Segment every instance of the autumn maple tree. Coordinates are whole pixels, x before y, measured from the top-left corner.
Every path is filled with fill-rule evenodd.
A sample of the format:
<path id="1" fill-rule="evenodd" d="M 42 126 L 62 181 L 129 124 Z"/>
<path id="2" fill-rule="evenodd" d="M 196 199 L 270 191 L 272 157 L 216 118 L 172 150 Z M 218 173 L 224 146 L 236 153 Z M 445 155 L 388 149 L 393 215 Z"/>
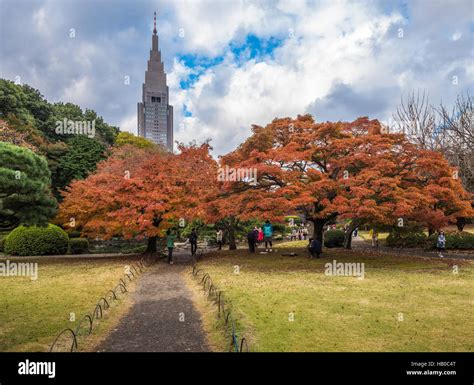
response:
<path id="1" fill-rule="evenodd" d="M 387 133 L 377 120 L 360 118 L 353 122 L 332 122 L 316 123 L 310 115 L 305 115 L 293 120 L 289 118 L 277 119 L 265 127 L 253 126 L 253 135 L 235 150 L 222 158 L 222 163 L 235 168 L 253 168 L 257 170 L 257 181 L 254 185 L 246 184 L 236 195 L 252 192 L 261 207 L 267 206 L 274 196 L 260 192 L 279 192 L 278 197 L 287 201 L 284 206 L 289 212 L 298 211 L 314 225 L 314 237 L 322 240 L 323 226 L 336 219 L 350 219 L 351 223 L 346 235 L 346 247 L 350 247 L 351 234 L 356 227 L 366 223 L 378 223 L 395 224 L 397 219 L 416 219 L 436 228 L 449 222 L 462 212 L 466 214 L 469 210 L 468 198 L 458 180 L 451 177 L 452 169 L 442 157 L 429 151 L 422 151 L 407 141 L 403 135 Z"/>
<path id="2" fill-rule="evenodd" d="M 180 218 L 199 217 L 203 213 L 202 203 L 208 193 L 209 180 L 215 180 L 215 162 L 209 154 L 209 146 L 204 144 L 200 146 L 179 146 L 180 153 L 176 155 L 156 148 L 139 148 L 127 145 L 115 149 L 111 157 L 99 164 L 97 171 L 84 180 L 76 181 L 64 192 L 64 200 L 60 207 L 58 221 L 67 226 L 72 223 L 87 235 L 107 238 L 114 236 L 122 236 L 127 239 L 134 237 L 148 237 L 148 252 L 156 252 L 156 241 L 158 236 Z"/>

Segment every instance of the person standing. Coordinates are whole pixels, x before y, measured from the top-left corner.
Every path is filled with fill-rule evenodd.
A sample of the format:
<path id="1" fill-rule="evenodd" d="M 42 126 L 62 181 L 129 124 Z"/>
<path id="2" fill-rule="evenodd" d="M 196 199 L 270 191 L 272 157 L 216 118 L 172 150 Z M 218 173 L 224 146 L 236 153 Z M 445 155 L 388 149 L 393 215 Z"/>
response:
<path id="1" fill-rule="evenodd" d="M 169 228 L 166 233 L 166 239 L 168 251 L 168 256 L 167 260 L 168 264 L 172 264 L 174 263 L 172 259 L 173 257 L 174 242 L 176 238 L 176 234 L 173 234 L 171 230 Z"/>
<path id="2" fill-rule="evenodd" d="M 259 246 L 261 244 L 264 238 L 264 234 L 263 233 L 262 228 L 259 227 L 258 229 L 257 227 L 258 235 L 257 242 Z"/>
<path id="3" fill-rule="evenodd" d="M 304 226 L 303 231 L 302 229 L 303 233 L 303 239 L 306 240 L 308 235 L 308 230 L 307 226 Z"/>
<path id="4" fill-rule="evenodd" d="M 315 258 L 320 258 L 320 254 L 322 253 L 322 246 L 321 242 L 317 239 L 310 238 L 309 240 L 308 249 L 310 254 L 310 258 L 317 257 Z"/>
<path id="5" fill-rule="evenodd" d="M 378 248 L 379 244 L 379 235 L 377 230 L 373 228 L 371 236 L 372 240 L 372 246 L 376 248 Z"/>
<path id="6" fill-rule="evenodd" d="M 445 249 L 446 245 L 446 239 L 445 235 L 443 231 L 440 231 L 438 237 L 437 243 L 437 247 L 439 252 L 439 257 L 442 258 L 444 257 L 442 253 Z"/>
<path id="7" fill-rule="evenodd" d="M 273 227 L 268 219 L 265 223 L 263 226 L 263 231 L 265 244 L 265 248 L 267 252 L 272 252 L 272 243 Z M 270 246 L 268 249 L 268 245 Z"/>
<path id="8" fill-rule="evenodd" d="M 196 252 L 197 248 L 197 238 L 198 240 L 197 234 L 195 229 L 193 228 L 189 237 L 189 241 L 191 245 L 191 255 L 194 256 Z"/>
<path id="9" fill-rule="evenodd" d="M 258 231 L 255 230 L 255 228 L 251 230 L 247 235 L 248 244 L 250 253 L 254 253 L 255 251 L 255 245 L 257 241 L 258 237 Z"/>
<path id="10" fill-rule="evenodd" d="M 292 231 L 290 240 L 292 241 L 296 241 L 297 231 L 298 230 L 294 229 Z"/>
<path id="11" fill-rule="evenodd" d="M 216 239 L 218 246 L 218 250 L 221 250 L 222 246 L 223 237 L 223 233 L 222 229 L 219 228 L 216 233 Z"/>

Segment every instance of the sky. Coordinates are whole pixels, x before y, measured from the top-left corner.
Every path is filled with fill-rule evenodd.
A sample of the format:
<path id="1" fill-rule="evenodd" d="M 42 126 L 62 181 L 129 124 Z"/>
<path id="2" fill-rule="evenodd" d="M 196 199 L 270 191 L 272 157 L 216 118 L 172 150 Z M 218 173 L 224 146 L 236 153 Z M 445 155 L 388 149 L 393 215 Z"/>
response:
<path id="1" fill-rule="evenodd" d="M 109 123 L 136 134 L 137 130 L 136 114 L 150 48 L 153 25 L 153 12 L 157 11 L 157 30 L 174 112 L 175 140 L 183 142 L 211 140 L 214 155 L 230 152 L 250 135 L 252 124 L 265 125 L 277 117 L 295 117 L 299 114 L 311 113 L 317 121 L 353 120 L 363 115 L 389 122 L 401 98 L 414 91 L 427 92 L 433 105 L 452 105 L 457 95 L 474 90 L 474 3 L 470 0 L 358 1 L 326 0 L 309 1 L 191 0 L 186 1 L 102 0 L 0 0 L 0 77 L 26 83 L 39 90 L 50 101 L 74 102 L 84 108 L 92 108 Z"/>

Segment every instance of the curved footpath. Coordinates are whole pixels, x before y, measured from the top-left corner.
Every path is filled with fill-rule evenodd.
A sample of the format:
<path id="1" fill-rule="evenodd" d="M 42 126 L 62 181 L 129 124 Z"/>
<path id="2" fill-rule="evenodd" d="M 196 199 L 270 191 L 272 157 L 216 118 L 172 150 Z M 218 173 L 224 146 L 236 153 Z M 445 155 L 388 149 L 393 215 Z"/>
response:
<path id="1" fill-rule="evenodd" d="M 192 299 L 192 294 L 186 285 L 182 276 L 190 267 L 179 262 L 190 262 L 189 251 L 175 253 L 177 263 L 170 265 L 160 261 L 143 274 L 138 281 L 136 290 L 132 295 L 133 305 L 126 315 L 122 318 L 117 326 L 98 347 L 97 351 L 114 352 L 196 352 L 209 351 L 199 313 L 195 308 Z"/>

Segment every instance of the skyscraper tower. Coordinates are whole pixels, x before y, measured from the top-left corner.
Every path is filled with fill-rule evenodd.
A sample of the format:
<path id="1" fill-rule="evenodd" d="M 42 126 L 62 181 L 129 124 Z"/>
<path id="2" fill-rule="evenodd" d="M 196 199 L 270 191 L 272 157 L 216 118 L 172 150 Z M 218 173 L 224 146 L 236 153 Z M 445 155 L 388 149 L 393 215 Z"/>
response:
<path id="1" fill-rule="evenodd" d="M 146 138 L 157 144 L 160 144 L 166 147 L 171 151 L 173 150 L 173 108 L 169 103 L 169 90 L 166 81 L 166 75 L 161 57 L 161 52 L 158 48 L 158 39 L 156 25 L 156 11 L 154 14 L 154 26 L 152 38 L 152 47 L 145 74 L 145 82 L 143 83 L 142 102 L 138 103 L 137 115 L 138 127 L 138 135 Z"/>

